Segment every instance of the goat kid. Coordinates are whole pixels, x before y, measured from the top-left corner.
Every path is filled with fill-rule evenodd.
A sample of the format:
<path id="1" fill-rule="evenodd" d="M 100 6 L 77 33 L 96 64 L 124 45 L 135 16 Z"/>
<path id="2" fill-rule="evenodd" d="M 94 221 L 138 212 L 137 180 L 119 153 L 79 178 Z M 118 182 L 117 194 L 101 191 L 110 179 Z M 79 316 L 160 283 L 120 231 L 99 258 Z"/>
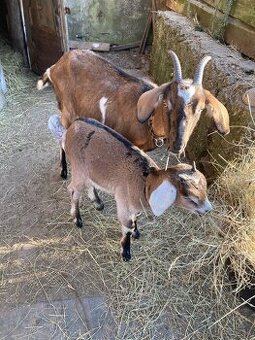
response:
<path id="1" fill-rule="evenodd" d="M 124 261 L 130 260 L 131 256 L 130 246 L 132 234 L 135 239 L 139 237 L 136 219 L 139 214 L 145 209 L 151 208 L 154 215 L 158 216 L 164 213 L 166 209 L 174 205 L 202 214 L 211 210 L 212 206 L 207 197 L 207 183 L 204 175 L 193 166 L 186 164 L 180 164 L 170 167 L 166 170 L 160 169 L 153 160 L 123 137 L 110 128 L 93 119 L 85 118 L 74 121 L 62 137 L 62 144 L 71 165 L 71 182 L 68 187 L 71 194 L 71 213 L 77 226 L 81 228 L 83 224 L 79 209 L 80 193 L 86 188 L 90 199 L 95 205 L 97 209 L 103 209 L 104 205 L 97 192 L 97 188 L 115 196 L 117 208 L 117 215 L 122 228 L 121 253 Z M 57 126 L 58 115 L 52 118 L 56 120 L 55 126 Z"/>
<path id="2" fill-rule="evenodd" d="M 220 102 L 207 90 L 203 88 L 202 81 L 205 67 L 210 60 L 211 56 L 205 56 L 198 65 L 193 79 L 183 79 L 181 65 L 177 55 L 172 51 L 168 52 L 172 60 L 174 68 L 174 78 L 171 82 L 158 86 L 142 79 L 129 75 L 105 59 L 90 51 L 74 50 L 64 54 L 57 63 L 48 68 L 37 84 L 37 88 L 41 89 L 51 83 L 54 89 L 58 103 L 63 127 L 67 129 L 77 117 L 90 117 L 102 122 L 124 136 L 133 144 L 145 151 L 149 151 L 166 143 L 169 150 L 180 155 L 184 152 L 189 139 L 202 113 L 205 108 L 212 118 L 219 132 L 224 135 L 229 133 L 229 115 L 224 105 Z M 61 176 L 66 179 L 67 169 L 64 150 L 62 150 L 61 162 L 62 166 Z"/>

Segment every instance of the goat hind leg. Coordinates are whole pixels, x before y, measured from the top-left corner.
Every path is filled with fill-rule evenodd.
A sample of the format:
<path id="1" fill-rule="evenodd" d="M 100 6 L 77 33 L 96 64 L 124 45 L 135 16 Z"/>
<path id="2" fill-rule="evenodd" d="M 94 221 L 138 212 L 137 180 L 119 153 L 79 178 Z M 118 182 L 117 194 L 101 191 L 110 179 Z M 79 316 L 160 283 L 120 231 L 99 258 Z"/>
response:
<path id="1" fill-rule="evenodd" d="M 79 203 L 80 197 L 80 193 L 77 191 L 73 190 L 69 188 L 69 189 L 71 193 L 71 214 L 73 218 L 74 216 L 74 221 L 76 225 L 78 228 L 82 228 L 83 224 L 82 219 L 80 214 Z"/>
<path id="2" fill-rule="evenodd" d="M 63 179 L 67 179 L 67 166 L 66 155 L 64 150 L 61 146 L 60 148 L 60 158 L 61 172 L 60 174 Z"/>
<path id="3" fill-rule="evenodd" d="M 103 210 L 104 208 L 104 204 L 102 200 L 100 198 L 96 189 L 94 188 L 96 187 L 91 186 L 90 188 L 89 186 L 88 192 L 88 196 L 93 203 L 94 205 L 97 210 Z"/>

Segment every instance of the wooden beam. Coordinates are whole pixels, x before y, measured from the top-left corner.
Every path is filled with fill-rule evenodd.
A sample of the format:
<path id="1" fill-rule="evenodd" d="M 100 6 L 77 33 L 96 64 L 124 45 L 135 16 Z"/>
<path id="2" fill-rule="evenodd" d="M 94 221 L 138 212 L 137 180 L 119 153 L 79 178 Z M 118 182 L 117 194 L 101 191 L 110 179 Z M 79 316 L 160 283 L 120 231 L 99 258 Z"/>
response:
<path id="1" fill-rule="evenodd" d="M 111 46 L 111 50 L 114 51 L 118 51 L 130 49 L 139 47 L 140 45 L 140 41 L 138 41 L 136 42 L 123 45 L 117 45 Z"/>
<path id="2" fill-rule="evenodd" d="M 86 49 L 96 51 L 106 51 L 104 52 L 110 51 L 110 44 L 108 43 L 96 42 L 92 42 L 78 41 L 70 40 L 69 43 L 69 48 L 72 49 Z"/>

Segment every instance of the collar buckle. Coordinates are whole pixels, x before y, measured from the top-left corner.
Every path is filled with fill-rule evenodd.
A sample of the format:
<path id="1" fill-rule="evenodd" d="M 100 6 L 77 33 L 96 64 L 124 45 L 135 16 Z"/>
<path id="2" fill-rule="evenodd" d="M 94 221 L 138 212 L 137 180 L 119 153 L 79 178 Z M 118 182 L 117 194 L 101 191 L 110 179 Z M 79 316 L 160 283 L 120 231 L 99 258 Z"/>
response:
<path id="1" fill-rule="evenodd" d="M 154 142 L 157 147 L 160 148 L 164 145 L 165 141 L 164 143 L 164 138 L 163 137 L 159 137 L 155 138 L 154 136 Z"/>

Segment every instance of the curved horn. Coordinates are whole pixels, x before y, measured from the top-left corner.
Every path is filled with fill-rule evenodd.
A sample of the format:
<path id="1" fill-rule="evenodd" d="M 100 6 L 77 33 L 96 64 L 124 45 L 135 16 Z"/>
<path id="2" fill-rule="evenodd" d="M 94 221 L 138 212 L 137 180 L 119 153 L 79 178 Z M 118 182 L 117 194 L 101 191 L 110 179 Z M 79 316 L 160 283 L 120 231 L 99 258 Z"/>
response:
<path id="1" fill-rule="evenodd" d="M 168 53 L 169 55 L 172 59 L 173 64 L 174 68 L 174 76 L 176 81 L 179 82 L 182 80 L 182 74 L 181 65 L 179 59 L 175 53 L 171 50 L 169 50 Z"/>
<path id="2" fill-rule="evenodd" d="M 196 170 L 196 165 L 194 160 L 192 163 L 192 168 L 193 172 L 196 172 L 197 168 Z"/>
<path id="3" fill-rule="evenodd" d="M 204 69 L 208 62 L 211 60 L 211 56 L 205 56 L 200 62 L 197 67 L 194 77 L 193 84 L 198 85 L 202 85 L 202 81 L 203 77 Z"/>

